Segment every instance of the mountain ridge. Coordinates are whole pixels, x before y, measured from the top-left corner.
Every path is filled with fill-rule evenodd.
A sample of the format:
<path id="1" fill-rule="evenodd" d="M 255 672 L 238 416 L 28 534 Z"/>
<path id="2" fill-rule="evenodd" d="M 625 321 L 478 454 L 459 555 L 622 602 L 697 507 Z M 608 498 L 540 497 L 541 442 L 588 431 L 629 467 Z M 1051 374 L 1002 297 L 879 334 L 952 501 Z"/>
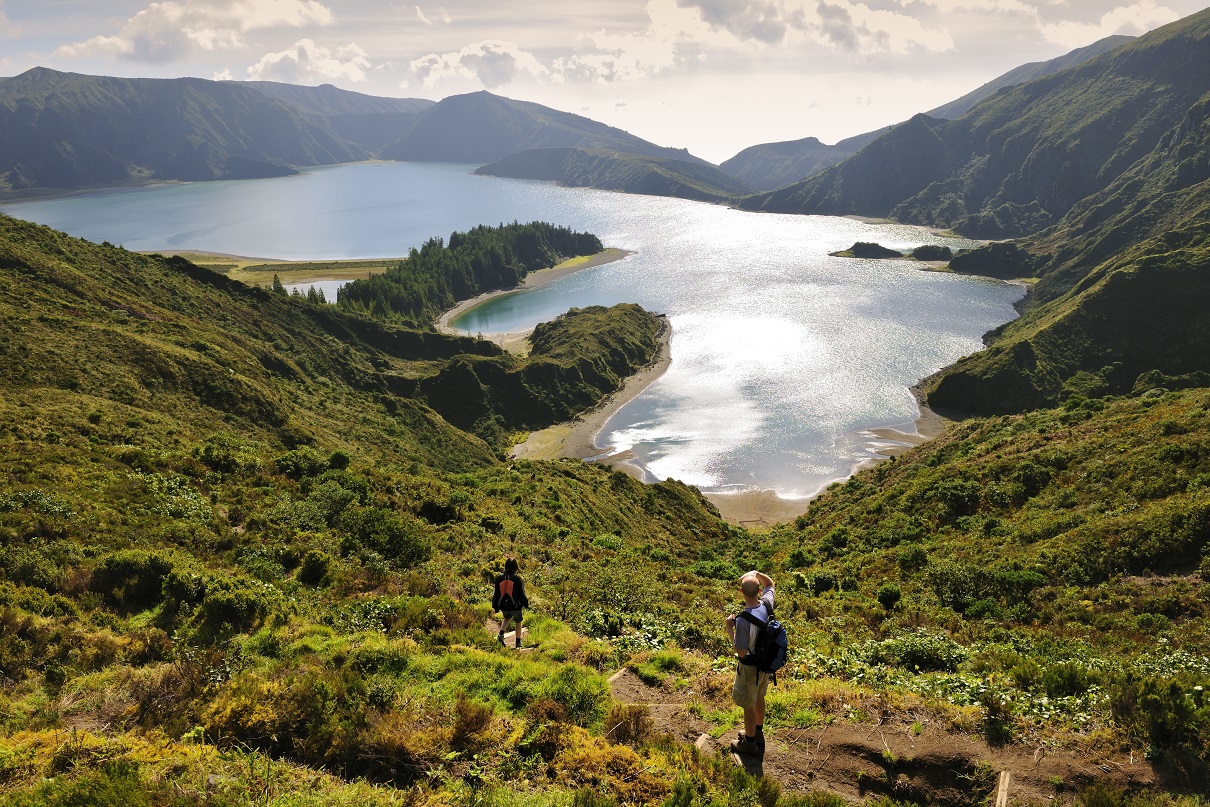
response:
<path id="1" fill-rule="evenodd" d="M 355 161 L 367 156 L 318 122 L 310 121 L 294 109 L 251 88 L 200 79 L 126 79 L 90 76 L 36 68 L 0 83 L 0 125 L 7 134 L 0 146 L 0 178 L 12 189 L 64 189 L 158 179 L 197 180 L 275 176 L 289 173 L 299 166 Z"/>
<path id="2" fill-rule="evenodd" d="M 790 185 L 849 158 L 894 127 L 889 126 L 846 138 L 833 145 L 824 144 L 814 137 L 748 147 L 720 164 L 721 169 L 756 186 L 759 191 L 771 191 Z M 958 118 L 980 101 L 1003 89 L 1077 65 L 1133 39 L 1126 36 L 1110 36 L 1051 60 L 1025 64 L 1001 75 L 959 98 L 923 113 L 928 117 L 948 120 Z"/>
<path id="3" fill-rule="evenodd" d="M 538 148 L 588 148 L 611 149 L 642 156 L 667 158 L 710 165 L 684 150 L 662 147 L 621 130 L 579 115 L 563 112 L 531 102 L 509 99 L 484 90 L 445 98 L 419 115 L 415 123 L 397 140 L 387 145 L 378 156 L 384 159 L 476 163 L 491 163 L 521 151 Z"/>
<path id="4" fill-rule="evenodd" d="M 551 181 L 570 187 L 590 187 L 604 190 L 681 198 L 709 202 L 731 202 L 752 192 L 751 187 L 711 166 L 674 159 L 623 154 L 605 149 L 563 148 L 535 148 L 518 152 L 475 170 L 476 174 Z"/>

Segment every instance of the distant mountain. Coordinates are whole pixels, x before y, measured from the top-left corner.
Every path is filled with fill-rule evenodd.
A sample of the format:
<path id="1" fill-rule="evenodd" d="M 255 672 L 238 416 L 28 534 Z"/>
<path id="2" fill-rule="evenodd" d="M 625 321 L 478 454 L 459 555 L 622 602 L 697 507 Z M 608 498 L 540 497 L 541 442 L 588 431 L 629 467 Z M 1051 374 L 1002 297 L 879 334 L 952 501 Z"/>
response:
<path id="1" fill-rule="evenodd" d="M 541 148 L 522 151 L 475 170 L 477 174 L 552 181 L 571 187 L 588 187 L 639 194 L 674 197 L 712 202 L 731 201 L 751 193 L 752 188 L 711 166 L 683 160 L 631 155 L 603 149 L 559 148 Z"/>
<path id="2" fill-rule="evenodd" d="M 851 137 L 832 145 L 824 144 L 814 137 L 759 145 L 747 148 L 719 165 L 723 171 L 763 191 L 770 191 L 790 185 L 851 157 L 871 142 L 889 131 L 893 127 L 886 127 Z M 1003 89 L 1070 68 L 1132 40 L 1128 36 L 1111 36 L 1052 60 L 1026 64 L 1010 71 L 958 99 L 924 113 L 929 117 L 949 120 L 959 118 L 980 101 Z"/>
<path id="3" fill-rule="evenodd" d="M 884 216 L 911 223 L 947 226 L 974 237 L 1001 238 L 1022 236 L 1054 224 L 1083 199 L 1107 188 L 1179 124 L 1210 87 L 1210 13 L 1202 12 L 1067 70 L 1010 88 L 987 98 L 958 120 L 945 121 L 920 115 L 900 125 L 845 162 L 788 187 L 744 200 L 743 208 L 782 212 Z"/>
<path id="4" fill-rule="evenodd" d="M 535 103 L 513 100 L 482 91 L 448 97 L 420 114 L 413 125 L 397 140 L 384 148 L 379 155 L 383 159 L 487 164 L 524 150 L 542 148 L 576 148 L 613 150 L 625 154 L 665 158 L 707 165 L 711 165 L 684 150 L 661 147 L 623 131 L 578 115 L 562 112 Z"/>
<path id="5" fill-rule="evenodd" d="M 767 191 L 788 185 L 834 165 L 855 154 L 879 133 L 860 135 L 830 146 L 814 137 L 759 145 L 747 148 L 720 164 L 720 169 L 730 175 L 751 185 L 761 191 Z"/>
<path id="6" fill-rule="evenodd" d="M 267 96 L 287 103 L 318 119 L 342 138 L 373 153 L 400 136 L 415 120 L 419 113 L 433 106 L 435 102 L 426 99 L 378 97 L 340 89 L 329 84 L 313 87 L 263 81 L 237 82 Z"/>
<path id="7" fill-rule="evenodd" d="M 0 84 L 0 189 L 63 189 L 152 179 L 193 180 L 267 177 L 292 173 L 293 167 L 346 162 L 366 158 L 366 151 L 344 141 L 323 123 L 310 118 L 293 106 L 239 83 L 194 79 L 133 79 L 91 76 L 35 68 Z"/>

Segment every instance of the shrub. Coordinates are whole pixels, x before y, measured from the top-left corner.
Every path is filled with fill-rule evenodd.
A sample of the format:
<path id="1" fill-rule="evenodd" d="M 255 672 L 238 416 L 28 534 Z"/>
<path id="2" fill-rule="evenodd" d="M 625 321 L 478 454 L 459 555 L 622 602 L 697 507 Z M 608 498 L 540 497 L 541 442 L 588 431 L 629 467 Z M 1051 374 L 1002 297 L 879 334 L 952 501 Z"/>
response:
<path id="1" fill-rule="evenodd" d="M 122 611 L 135 612 L 147 609 L 159 603 L 163 597 L 162 589 L 164 581 L 173 568 L 172 560 L 157 553 L 138 550 L 124 550 L 105 557 L 94 570 L 90 582 L 90 589 L 100 594 L 106 602 Z"/>
<path id="2" fill-rule="evenodd" d="M 837 588 L 837 581 L 834 574 L 827 572 L 819 572 L 809 577 L 809 587 L 813 594 L 819 595 Z"/>
<path id="3" fill-rule="evenodd" d="M 639 745 L 651 736 L 655 727 L 649 708 L 646 704 L 616 704 L 611 707 L 605 719 L 606 737 L 617 743 L 632 745 Z"/>
<path id="4" fill-rule="evenodd" d="M 538 683 L 534 693 L 535 697 L 548 699 L 563 705 L 569 721 L 581 726 L 589 726 L 597 722 L 604 716 L 605 708 L 610 696 L 608 685 L 602 676 L 579 665 L 567 664 L 561 666 L 553 675 Z"/>
<path id="5" fill-rule="evenodd" d="M 464 750 L 478 746 L 482 743 L 482 735 L 490 725 L 494 712 L 491 706 L 479 703 L 459 695 L 454 707 L 454 716 L 450 742 L 452 747 L 457 750 Z"/>
<path id="6" fill-rule="evenodd" d="M 428 559 L 430 552 L 429 540 L 424 528 L 417 520 L 384 508 L 369 507 L 348 511 L 341 517 L 339 525 L 346 534 L 341 548 L 346 552 L 358 547 L 369 549 L 392 561 L 397 567 L 408 568 Z"/>
<path id="7" fill-rule="evenodd" d="M 316 549 L 311 549 L 304 555 L 297 574 L 298 580 L 306 585 L 319 586 L 329 574 L 332 558 L 326 553 Z"/>
<path id="8" fill-rule="evenodd" d="M 901 590 L 897 585 L 888 583 L 880 587 L 876 593 L 876 599 L 885 610 L 890 611 L 897 605 L 901 598 Z"/>
<path id="9" fill-rule="evenodd" d="M 869 661 L 877 663 L 887 663 L 906 669 L 923 672 L 932 671 L 954 672 L 968 654 L 968 650 L 947 636 L 920 631 L 867 645 L 864 652 Z"/>
<path id="10" fill-rule="evenodd" d="M 225 638 L 232 633 L 246 632 L 257 626 L 269 612 L 269 606 L 262 592 L 238 583 L 227 581 L 213 581 L 198 609 L 198 639 L 202 641 L 213 641 Z"/>
<path id="11" fill-rule="evenodd" d="M 903 548 L 899 552 L 897 556 L 897 562 L 900 568 L 906 572 L 916 571 L 925 567 L 928 563 L 928 556 L 926 550 L 921 546 L 913 544 Z"/>
<path id="12" fill-rule="evenodd" d="M 328 470 L 329 464 L 328 459 L 315 449 L 309 446 L 302 446 L 279 456 L 274 462 L 280 472 L 290 478 L 297 480 L 318 475 L 324 471 Z"/>
<path id="13" fill-rule="evenodd" d="M 1091 683 L 1088 671 L 1073 662 L 1062 662 L 1048 669 L 1042 677 L 1042 685 L 1048 697 L 1055 698 L 1082 694 L 1087 690 Z"/>

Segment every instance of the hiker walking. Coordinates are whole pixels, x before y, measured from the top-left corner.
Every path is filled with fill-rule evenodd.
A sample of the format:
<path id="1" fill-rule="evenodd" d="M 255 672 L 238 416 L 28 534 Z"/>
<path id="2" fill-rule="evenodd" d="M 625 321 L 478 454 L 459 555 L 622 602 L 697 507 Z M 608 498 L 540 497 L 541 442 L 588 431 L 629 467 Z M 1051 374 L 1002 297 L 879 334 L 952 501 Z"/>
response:
<path id="1" fill-rule="evenodd" d="M 501 612 L 502 617 L 498 640 L 503 646 L 504 636 L 511 622 L 515 625 L 515 647 L 520 649 L 522 642 L 522 632 L 521 625 L 523 616 L 522 609 L 529 606 L 522 578 L 517 573 L 519 567 L 516 559 L 508 558 L 504 566 L 504 573 L 495 580 L 492 604 L 493 609 Z"/>
<path id="2" fill-rule="evenodd" d="M 745 608 L 738 614 L 726 617 L 726 627 L 738 659 L 732 695 L 734 703 L 744 710 L 744 731 L 730 747 L 733 752 L 740 754 L 762 754 L 765 746 L 763 727 L 766 694 L 771 674 L 760 670 L 756 665 L 754 653 L 758 634 L 772 618 L 774 599 L 774 582 L 769 576 L 754 570 L 741 577 L 740 588 Z"/>

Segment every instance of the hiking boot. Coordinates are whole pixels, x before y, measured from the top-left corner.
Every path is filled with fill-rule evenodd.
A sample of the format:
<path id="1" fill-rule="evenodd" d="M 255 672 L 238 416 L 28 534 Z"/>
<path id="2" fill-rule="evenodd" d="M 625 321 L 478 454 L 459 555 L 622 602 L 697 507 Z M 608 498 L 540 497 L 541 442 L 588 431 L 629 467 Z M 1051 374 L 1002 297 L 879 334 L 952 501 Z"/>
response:
<path id="1" fill-rule="evenodd" d="M 520 649 L 522 645 L 522 641 L 520 637 L 518 636 L 515 641 L 515 647 L 516 649 Z"/>
<path id="2" fill-rule="evenodd" d="M 501 630 L 498 634 L 498 642 L 503 646 L 505 643 L 504 636 L 504 632 Z"/>
<path id="3" fill-rule="evenodd" d="M 730 749 L 733 753 L 741 755 L 761 755 L 763 750 L 757 738 L 749 738 L 742 733 L 739 738 L 730 745 Z"/>
<path id="4" fill-rule="evenodd" d="M 756 737 L 752 740 L 760 750 L 763 753 L 765 749 L 765 739 L 763 731 L 758 726 Z M 737 742 L 743 742 L 746 738 L 746 734 L 742 731 L 738 733 Z"/>

